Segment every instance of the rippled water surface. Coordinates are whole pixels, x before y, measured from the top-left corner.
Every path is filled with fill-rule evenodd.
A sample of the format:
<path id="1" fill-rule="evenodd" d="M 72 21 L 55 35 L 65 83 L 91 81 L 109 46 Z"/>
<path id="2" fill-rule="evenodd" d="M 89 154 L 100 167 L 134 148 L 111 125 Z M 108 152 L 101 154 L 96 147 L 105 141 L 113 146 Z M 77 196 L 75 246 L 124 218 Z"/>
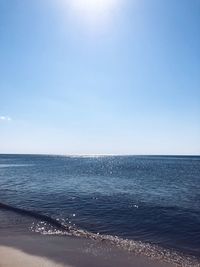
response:
<path id="1" fill-rule="evenodd" d="M 94 234 L 117 236 L 123 240 L 127 239 L 147 243 L 198 257 L 200 253 L 200 157 L 141 156 L 77 157 L 23 155 L 0 155 L 0 202 L 18 208 L 49 216 L 75 229 L 81 229 Z M 7 212 L 0 209 L 0 229 L 20 227 L 27 232 L 27 224 L 11 211 Z M 29 223 L 35 222 L 32 218 Z"/>

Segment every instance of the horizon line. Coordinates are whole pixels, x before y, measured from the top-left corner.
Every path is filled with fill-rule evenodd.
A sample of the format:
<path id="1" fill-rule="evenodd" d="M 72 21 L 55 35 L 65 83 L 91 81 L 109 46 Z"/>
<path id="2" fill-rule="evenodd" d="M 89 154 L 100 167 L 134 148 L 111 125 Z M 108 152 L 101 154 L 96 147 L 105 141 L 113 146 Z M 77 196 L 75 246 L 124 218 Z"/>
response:
<path id="1" fill-rule="evenodd" d="M 162 156 L 171 157 L 169 156 L 177 157 L 175 156 L 184 157 L 199 157 L 200 155 L 200 154 L 115 154 L 117 153 L 113 154 L 109 153 L 105 154 L 86 154 L 82 153 L 78 154 L 64 154 L 50 153 L 52 154 L 46 153 L 0 153 L 0 155 L 23 155 L 44 156 L 54 156 L 71 157 L 106 157 L 119 156 L 123 157 L 128 156 Z"/>

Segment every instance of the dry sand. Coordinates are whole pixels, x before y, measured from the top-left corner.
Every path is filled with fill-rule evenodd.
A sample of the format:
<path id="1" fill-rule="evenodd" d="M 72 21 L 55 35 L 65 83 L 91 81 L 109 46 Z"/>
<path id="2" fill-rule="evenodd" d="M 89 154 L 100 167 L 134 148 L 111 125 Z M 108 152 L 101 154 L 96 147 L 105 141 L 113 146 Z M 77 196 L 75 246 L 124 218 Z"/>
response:
<path id="1" fill-rule="evenodd" d="M 35 267 L 62 267 L 67 266 L 65 267 L 70 267 L 70 265 L 66 265 L 58 264 L 45 258 L 37 256 L 30 255 L 21 251 L 16 249 L 3 246 L 0 246 L 0 267 L 28 267 L 26 266 Z"/>

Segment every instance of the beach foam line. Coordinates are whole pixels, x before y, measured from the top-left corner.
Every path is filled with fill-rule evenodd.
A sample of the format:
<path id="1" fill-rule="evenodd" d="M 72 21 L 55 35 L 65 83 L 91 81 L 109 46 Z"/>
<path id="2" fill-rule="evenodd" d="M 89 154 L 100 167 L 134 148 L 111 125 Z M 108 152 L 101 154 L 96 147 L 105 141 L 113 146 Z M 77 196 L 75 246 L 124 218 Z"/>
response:
<path id="1" fill-rule="evenodd" d="M 20 250 L 4 246 L 0 246 L 0 266 L 3 267 L 25 267 L 29 266 L 30 267 L 40 267 L 38 266 L 47 267 L 71 267 L 73 266 L 67 265 L 58 264 L 43 257 L 36 256 L 30 255 Z"/>
<path id="2" fill-rule="evenodd" d="M 124 250 L 134 253 L 134 255 L 139 256 L 139 255 L 146 256 L 151 259 L 172 264 L 176 266 L 187 267 L 200 267 L 200 260 L 195 257 L 191 256 L 185 256 L 184 254 L 171 250 L 163 248 L 153 244 L 128 239 L 124 239 L 117 236 L 97 234 L 85 230 L 77 229 L 74 227 L 68 227 L 68 231 L 50 230 L 49 231 L 48 226 L 42 223 L 42 226 L 39 225 L 33 230 L 44 235 L 66 235 L 74 237 L 80 237 L 87 238 L 101 242 L 108 242 L 109 244 Z M 45 230 L 45 226 L 48 228 Z"/>
<path id="3" fill-rule="evenodd" d="M 24 209 L 15 207 L 4 203 L 0 203 L 0 208 L 15 212 L 23 215 L 35 218 L 41 220 L 41 222 L 37 223 L 35 227 L 31 226 L 31 230 L 38 233 L 46 235 L 66 235 L 76 237 L 88 238 L 94 240 L 102 242 L 109 242 L 109 244 L 116 246 L 127 251 L 132 252 L 136 255 L 144 255 L 154 259 L 174 264 L 178 266 L 191 267 L 200 267 L 200 260 L 195 257 L 191 256 L 186 256 L 179 252 L 161 247 L 153 244 L 147 243 L 140 241 L 136 241 L 128 239 L 124 239 L 117 236 L 108 235 L 90 232 L 85 230 L 79 229 L 72 225 L 68 225 L 65 223 L 46 215 L 38 213 L 34 211 Z M 53 226 L 57 229 L 50 230 L 48 226 Z M 50 225 L 45 224 L 49 223 Z"/>

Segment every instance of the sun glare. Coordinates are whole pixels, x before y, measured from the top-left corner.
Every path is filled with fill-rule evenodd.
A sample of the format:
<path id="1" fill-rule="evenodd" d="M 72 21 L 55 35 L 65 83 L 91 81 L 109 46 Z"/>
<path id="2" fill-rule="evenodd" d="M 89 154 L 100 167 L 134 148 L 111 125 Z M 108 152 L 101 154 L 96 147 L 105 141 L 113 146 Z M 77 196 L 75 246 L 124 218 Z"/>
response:
<path id="1" fill-rule="evenodd" d="M 65 0 L 72 16 L 74 16 L 78 17 L 81 21 L 94 26 L 95 25 L 101 23 L 99 24 L 104 24 L 108 22 L 108 20 L 111 20 L 116 9 L 119 5 L 120 0 Z"/>
<path id="2" fill-rule="evenodd" d="M 106 12 L 112 8 L 113 8 L 116 1 L 114 0 L 71 0 L 71 6 L 75 9 L 88 14 L 92 15 L 94 13 L 98 14 L 96 13 Z"/>

